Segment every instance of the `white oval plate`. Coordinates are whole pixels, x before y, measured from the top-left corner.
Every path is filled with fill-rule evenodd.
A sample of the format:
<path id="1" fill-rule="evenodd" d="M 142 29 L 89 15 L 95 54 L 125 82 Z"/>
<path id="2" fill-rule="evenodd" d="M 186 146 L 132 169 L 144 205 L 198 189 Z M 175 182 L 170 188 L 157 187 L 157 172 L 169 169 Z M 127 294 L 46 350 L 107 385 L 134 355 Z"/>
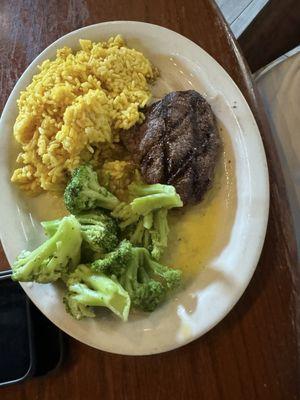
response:
<path id="1" fill-rule="evenodd" d="M 243 96 L 231 78 L 218 63 L 201 48 L 183 36 L 162 27 L 140 22 L 117 21 L 92 25 L 70 33 L 53 43 L 34 60 L 18 81 L 8 100 L 2 115 L 0 126 L 0 167 L 1 197 L 0 201 L 1 239 L 8 259 L 11 264 L 22 249 L 32 249 L 41 242 L 43 237 L 39 222 L 46 215 L 50 218 L 55 215 L 57 206 L 54 200 L 44 196 L 30 201 L 9 182 L 17 150 L 12 133 L 17 111 L 16 102 L 19 94 L 30 82 L 43 60 L 55 57 L 56 49 L 66 45 L 76 49 L 80 38 L 101 41 L 119 33 L 127 40 L 128 45 L 144 52 L 161 70 L 162 78 L 157 94 L 176 89 L 187 89 L 193 87 L 208 98 L 218 119 L 224 124 L 230 136 L 235 157 L 237 192 L 237 207 L 231 234 L 226 246 L 210 266 L 202 270 L 189 286 L 149 316 L 134 315 L 126 324 L 107 314 L 99 318 L 76 321 L 66 313 L 62 301 L 62 288 L 58 285 L 21 284 L 27 294 L 38 307 L 54 324 L 73 337 L 89 345 L 108 352 L 132 355 L 142 355 L 164 352 L 181 346 L 201 336 L 219 322 L 231 309 L 241 296 L 253 275 L 263 244 L 268 217 L 269 193 L 267 166 L 261 138 L 254 118 Z M 184 66 L 184 72 L 179 64 Z"/>

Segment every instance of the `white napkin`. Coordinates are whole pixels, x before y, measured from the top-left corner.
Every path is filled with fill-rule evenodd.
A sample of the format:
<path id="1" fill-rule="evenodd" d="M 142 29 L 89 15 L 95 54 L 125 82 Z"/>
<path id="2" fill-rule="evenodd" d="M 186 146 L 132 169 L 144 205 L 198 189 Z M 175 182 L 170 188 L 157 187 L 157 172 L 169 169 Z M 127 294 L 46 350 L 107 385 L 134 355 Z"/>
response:
<path id="1" fill-rule="evenodd" d="M 293 52 L 292 55 L 281 57 L 278 61 L 271 64 L 265 68 L 256 75 L 256 82 L 264 103 L 265 108 L 268 116 L 283 171 L 289 199 L 291 205 L 298 244 L 300 244 L 300 47 L 297 52 Z"/>

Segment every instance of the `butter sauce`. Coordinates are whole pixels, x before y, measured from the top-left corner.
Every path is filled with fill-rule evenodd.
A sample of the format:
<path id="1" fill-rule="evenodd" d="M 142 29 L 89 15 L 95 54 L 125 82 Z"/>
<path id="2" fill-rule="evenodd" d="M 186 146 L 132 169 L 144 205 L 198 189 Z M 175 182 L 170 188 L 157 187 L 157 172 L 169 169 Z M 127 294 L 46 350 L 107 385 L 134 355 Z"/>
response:
<path id="1" fill-rule="evenodd" d="M 229 136 L 226 132 L 223 126 L 219 123 L 219 130 L 223 143 L 222 153 L 216 168 L 215 178 L 212 186 L 201 202 L 193 206 L 187 206 L 182 209 L 172 210 L 169 213 L 169 225 L 170 229 L 168 247 L 161 261 L 167 265 L 182 269 L 185 278 L 193 277 L 200 270 L 211 262 L 214 258 L 218 256 L 229 240 L 232 226 L 234 221 L 236 206 L 236 187 L 234 155 Z"/>

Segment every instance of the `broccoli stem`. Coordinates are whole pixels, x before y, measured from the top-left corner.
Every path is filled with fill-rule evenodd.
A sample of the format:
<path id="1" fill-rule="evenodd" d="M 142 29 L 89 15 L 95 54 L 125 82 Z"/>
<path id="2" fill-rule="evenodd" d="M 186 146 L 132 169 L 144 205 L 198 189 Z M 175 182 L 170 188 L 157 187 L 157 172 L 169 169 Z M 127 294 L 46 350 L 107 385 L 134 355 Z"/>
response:
<path id="1" fill-rule="evenodd" d="M 89 198 L 89 197 L 93 198 L 97 207 L 106 209 L 111 210 L 112 210 L 119 204 L 119 200 L 113 195 L 104 188 L 99 186 L 98 185 L 98 190 L 93 190 L 85 189 L 84 192 L 86 197 Z"/>
<path id="2" fill-rule="evenodd" d="M 152 246 L 151 254 L 154 259 L 159 260 L 160 257 L 164 250 L 167 246 L 169 229 L 167 217 L 168 211 L 165 209 L 161 209 L 154 212 L 154 216 L 153 229 L 151 230 Z"/>
<path id="3" fill-rule="evenodd" d="M 130 242 L 136 245 L 142 244 L 144 232 L 145 231 L 144 227 L 143 220 L 141 219 L 136 226 L 136 227 L 133 233 L 130 237 Z"/>
<path id="4" fill-rule="evenodd" d="M 170 208 L 183 206 L 179 196 L 175 194 L 170 195 L 166 193 L 158 193 L 154 194 L 148 196 L 135 198 L 131 203 L 132 209 L 135 212 L 141 215 L 145 215 L 152 211 L 156 209 L 163 208 Z"/>
<path id="5" fill-rule="evenodd" d="M 166 193 L 170 195 L 176 194 L 175 188 L 174 187 L 170 185 L 158 184 L 149 184 L 151 185 L 145 184 L 140 184 L 132 183 L 129 187 L 129 189 L 130 193 L 137 197 L 147 196 L 159 193 Z"/>
<path id="6" fill-rule="evenodd" d="M 44 230 L 45 234 L 49 237 L 53 236 L 57 230 L 60 224 L 61 220 L 62 219 L 57 219 L 53 220 L 47 221 L 42 221 L 41 224 Z"/>
<path id="7" fill-rule="evenodd" d="M 143 224 L 144 228 L 149 230 L 149 228 L 150 230 L 153 224 L 153 213 L 151 212 L 147 214 L 146 214 L 143 219 Z"/>
<path id="8" fill-rule="evenodd" d="M 145 215 L 156 209 L 165 208 L 181 207 L 183 204 L 181 200 L 174 187 L 169 185 L 156 184 L 152 185 L 145 185 L 131 184 L 129 190 L 130 188 L 130 193 L 136 197 L 131 203 L 132 210 L 136 213 L 141 215 Z"/>

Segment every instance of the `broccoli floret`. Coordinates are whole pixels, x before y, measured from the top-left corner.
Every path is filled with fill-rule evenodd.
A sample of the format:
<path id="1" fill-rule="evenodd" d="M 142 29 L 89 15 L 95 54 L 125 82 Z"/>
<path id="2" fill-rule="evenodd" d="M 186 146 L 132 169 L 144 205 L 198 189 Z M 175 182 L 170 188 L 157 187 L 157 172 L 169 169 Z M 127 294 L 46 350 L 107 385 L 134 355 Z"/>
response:
<path id="1" fill-rule="evenodd" d="M 64 201 L 67 209 L 73 214 L 79 214 L 80 212 L 98 208 L 102 208 L 112 210 L 119 204 L 119 200 L 105 188 L 99 185 L 97 174 L 90 165 L 83 165 L 73 170 L 72 177 L 64 192 Z"/>
<path id="2" fill-rule="evenodd" d="M 111 251 L 117 247 L 119 241 L 118 234 L 118 226 L 116 221 L 112 218 L 105 214 L 96 211 L 92 211 L 91 213 L 80 214 L 76 216 L 81 226 L 81 230 L 84 242 L 86 242 L 91 250 L 98 253 L 106 253 Z"/>
<path id="3" fill-rule="evenodd" d="M 182 274 L 180 270 L 172 269 L 158 263 L 151 258 L 147 249 L 139 247 L 133 247 L 132 252 L 132 257 L 127 269 L 124 274 L 120 277 L 120 282 L 124 288 L 128 291 L 134 305 L 146 311 L 152 311 L 163 301 L 164 301 L 169 291 L 178 287 L 181 281 Z"/>
<path id="4" fill-rule="evenodd" d="M 113 210 L 112 215 L 121 221 L 119 226 L 124 232 L 126 237 L 135 245 L 145 247 L 151 251 L 151 255 L 154 259 L 159 260 L 164 250 L 167 246 L 167 240 L 169 231 L 167 217 L 168 209 L 175 207 L 182 207 L 183 204 L 179 196 L 176 192 L 174 186 L 157 184 L 152 185 L 132 184 L 129 187 L 131 195 L 136 197 L 132 200 L 130 204 L 121 203 Z"/>
<path id="5" fill-rule="evenodd" d="M 82 252 L 86 260 L 92 259 L 96 252 L 98 256 L 111 251 L 117 247 L 119 241 L 118 234 L 119 229 L 116 221 L 105 213 L 95 210 L 93 210 L 88 213 L 82 213 L 76 216 L 77 219 L 80 224 L 80 228 L 83 240 L 82 248 Z M 56 231 L 61 220 L 59 220 L 47 221 L 42 222 L 42 225 L 47 235 L 51 237 Z"/>
<path id="6" fill-rule="evenodd" d="M 68 293 L 64 296 L 63 301 L 64 305 L 65 304 L 66 311 L 73 316 L 77 320 L 81 319 L 85 317 L 91 317 L 91 318 L 95 317 L 95 314 L 91 307 L 87 306 L 86 305 L 79 302 L 75 295 L 75 293 Z"/>
<path id="7" fill-rule="evenodd" d="M 139 284 L 135 289 L 132 299 L 133 305 L 138 308 L 142 310 L 147 312 L 151 312 L 155 310 L 159 304 L 163 302 L 166 296 L 167 292 L 165 287 L 161 283 L 151 279 L 144 283 Z"/>
<path id="8" fill-rule="evenodd" d="M 105 307 L 109 309 L 124 321 L 127 321 L 131 303 L 129 295 L 117 281 L 108 277 L 102 273 L 96 273 L 87 266 L 82 264 L 78 266 L 74 272 L 69 277 L 66 283 L 68 288 L 68 292 L 64 298 L 64 302 L 66 306 L 66 310 L 76 319 L 80 319 L 84 317 L 94 317 L 95 315 L 92 307 Z"/>
<path id="9" fill-rule="evenodd" d="M 143 258 L 143 273 L 150 278 L 155 279 L 161 280 L 168 290 L 172 290 L 176 288 L 180 285 L 182 277 L 182 271 L 177 269 L 170 268 L 157 262 L 151 258 L 147 249 L 143 248 L 138 248 L 140 253 Z"/>
<path id="10" fill-rule="evenodd" d="M 131 203 L 132 211 L 140 215 L 146 215 L 154 210 L 162 208 L 166 208 L 166 209 L 183 206 L 182 202 L 174 187 L 170 185 L 157 184 L 147 185 L 136 184 L 132 183 L 129 187 L 129 192 L 134 198 Z"/>
<path id="11" fill-rule="evenodd" d="M 111 275 L 115 275 L 118 279 L 126 268 L 131 258 L 132 249 L 132 245 L 128 240 L 123 240 L 115 250 L 105 255 L 104 257 L 94 261 L 91 265 L 91 270 L 102 272 Z"/>
<path id="12" fill-rule="evenodd" d="M 169 291 L 175 288 L 180 284 L 182 275 L 181 271 L 169 268 L 154 261 L 151 257 L 147 249 L 140 247 L 135 247 L 129 242 L 124 240 L 116 251 L 109 254 L 102 259 L 98 260 L 90 265 L 93 270 L 104 272 L 113 278 L 118 280 L 129 295 L 134 306 L 145 311 L 153 311 L 166 297 Z"/>
<path id="13" fill-rule="evenodd" d="M 143 248 L 132 247 L 131 258 L 127 267 L 119 278 L 121 284 L 129 294 L 134 306 L 145 311 L 153 311 L 165 298 L 167 290 L 162 283 L 153 279 L 151 279 L 144 269 L 144 259 Z"/>
<path id="14" fill-rule="evenodd" d="M 13 272 L 12 279 L 18 281 L 34 281 L 42 283 L 46 283 L 53 282 L 67 274 L 69 270 L 77 266 L 80 260 L 80 250 L 82 240 L 80 230 L 80 225 L 74 216 L 69 216 L 63 218 L 58 224 L 57 229 L 53 236 L 32 252 L 28 251 L 22 252 L 15 262 L 12 267 Z"/>

